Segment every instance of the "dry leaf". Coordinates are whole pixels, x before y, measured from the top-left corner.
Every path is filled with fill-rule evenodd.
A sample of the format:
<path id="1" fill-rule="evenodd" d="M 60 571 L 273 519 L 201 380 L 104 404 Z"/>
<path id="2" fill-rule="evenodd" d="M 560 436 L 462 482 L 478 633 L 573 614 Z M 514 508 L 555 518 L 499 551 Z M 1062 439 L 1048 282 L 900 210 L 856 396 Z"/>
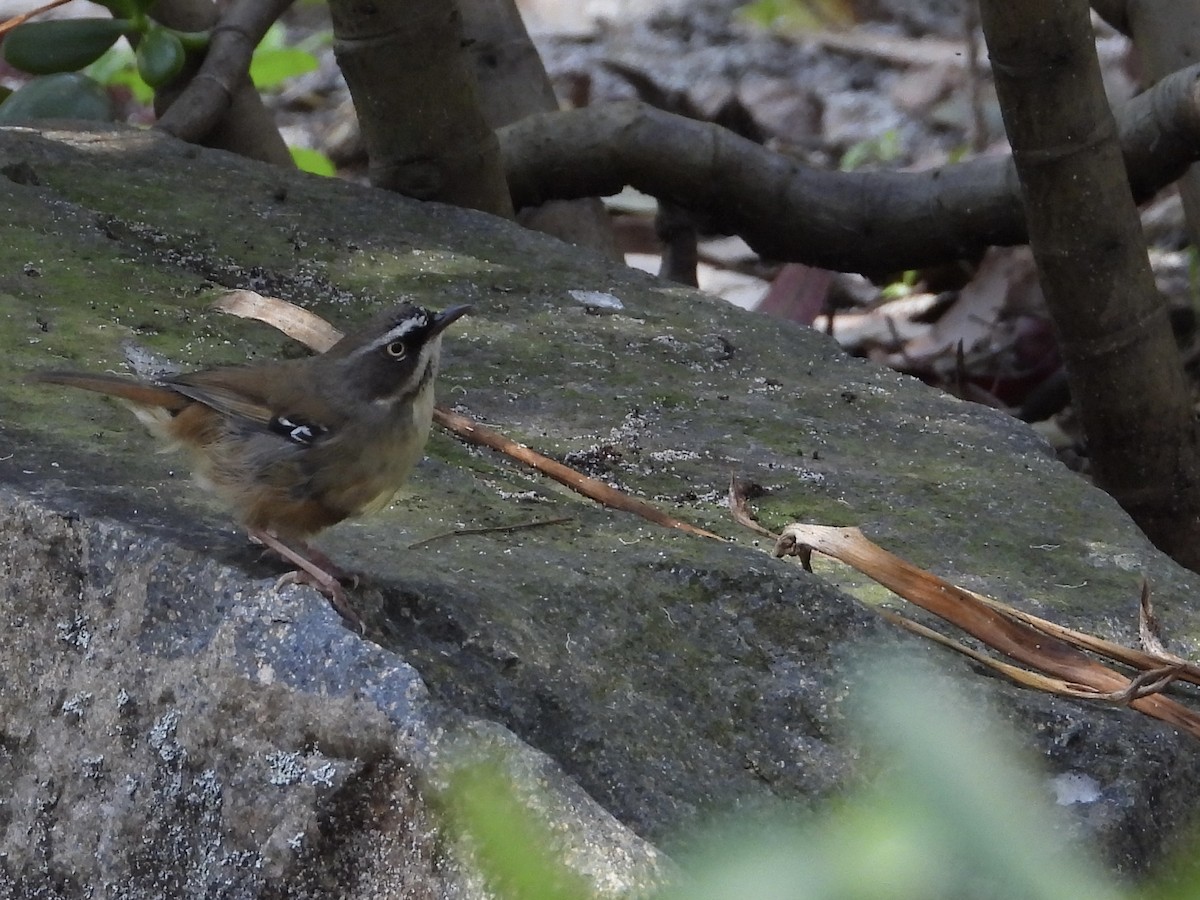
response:
<path id="1" fill-rule="evenodd" d="M 784 531 L 775 549 L 776 556 L 799 555 L 806 547 L 846 563 L 916 605 L 940 617 L 1012 659 L 1073 686 L 1095 699 L 1126 698 L 1132 707 L 1200 738 L 1200 716 L 1176 701 L 1148 690 L 1141 675 L 1135 680 L 1105 666 L 1072 645 L 1005 614 L 993 604 L 981 602 L 978 595 L 962 589 L 911 564 L 873 544 L 857 529 L 792 523 Z M 1183 664 L 1161 663 L 1150 674 L 1153 683 L 1167 684 L 1182 674 Z"/>

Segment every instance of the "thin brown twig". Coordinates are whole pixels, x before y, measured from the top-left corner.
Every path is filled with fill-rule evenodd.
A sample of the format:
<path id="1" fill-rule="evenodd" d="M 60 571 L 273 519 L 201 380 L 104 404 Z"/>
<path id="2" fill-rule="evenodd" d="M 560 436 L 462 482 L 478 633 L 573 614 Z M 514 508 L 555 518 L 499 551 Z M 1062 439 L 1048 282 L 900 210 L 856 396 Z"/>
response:
<path id="1" fill-rule="evenodd" d="M 891 610 L 874 608 L 878 614 L 891 623 L 919 636 L 932 641 L 968 657 L 974 661 L 1003 675 L 1023 686 L 1066 697 L 1127 706 L 1134 700 L 1160 692 L 1179 677 L 1180 666 L 1166 666 L 1141 672 L 1122 689 L 1106 692 L 1075 682 L 1052 677 L 1004 662 L 972 648 L 941 633 Z"/>
<path id="2" fill-rule="evenodd" d="M 1048 676 L 1001 661 L 957 641 L 935 630 L 891 610 L 870 607 L 889 622 L 921 637 L 932 641 L 966 656 L 976 662 L 999 673 L 1024 686 L 1050 693 L 1080 698 L 1093 699 L 1098 695 L 1096 691 L 1078 683 Z"/>
<path id="3" fill-rule="evenodd" d="M 1160 626 L 1152 608 L 1150 589 L 1148 580 L 1143 577 L 1139 603 L 1139 636 L 1144 649 L 1148 652 L 1157 656 L 1167 658 L 1171 656 L 1162 643 Z"/>
<path id="4" fill-rule="evenodd" d="M 416 549 L 437 541 L 451 537 L 502 532 L 509 532 L 546 526 L 561 524 L 572 521 L 572 516 L 562 516 L 549 519 L 506 525 L 458 528 L 443 532 L 412 543 L 408 546 L 409 550 Z"/>
<path id="5" fill-rule="evenodd" d="M 1114 703 L 1122 705 L 1129 705 L 1132 701 L 1152 694 L 1159 693 L 1178 678 L 1183 667 L 1179 665 L 1173 665 L 1145 671 L 1133 678 L 1125 689 L 1114 692 L 1106 697 L 1102 696 L 1095 699 L 1107 699 Z"/>
<path id="6" fill-rule="evenodd" d="M 985 595 L 963 588 L 959 589 L 978 602 L 1043 633 L 1077 647 L 1143 671 L 1153 671 L 1169 667 L 1178 669 L 1173 679 L 1200 685 L 1200 666 L 1166 651 L 1158 637 L 1158 626 L 1149 603 L 1149 585 L 1143 581 L 1141 609 L 1139 627 L 1145 651 L 1127 647 L 1111 641 L 1052 622 Z M 736 522 L 757 531 L 762 528 L 754 519 L 742 486 L 731 481 L 730 496 L 730 510 Z M 796 547 L 796 553 L 806 571 L 811 571 L 811 547 Z"/>
<path id="7" fill-rule="evenodd" d="M 741 481 L 735 476 L 731 476 L 729 490 L 729 509 L 735 522 L 761 535 L 777 540 L 778 536 L 758 523 L 749 507 L 747 490 L 749 486 L 748 482 Z"/>
<path id="8" fill-rule="evenodd" d="M 1143 643 L 1150 652 L 1134 650 L 1045 620 L 986 596 L 947 583 L 908 564 L 866 541 L 856 529 L 844 529 L 835 544 L 852 545 L 857 539 L 879 551 L 872 566 L 865 565 L 867 559 L 851 559 L 829 546 L 818 548 L 851 565 L 898 593 L 902 598 L 935 613 L 977 637 L 988 646 L 1042 668 L 1058 670 L 1064 676 L 1075 671 L 1096 681 L 1114 682 L 1123 676 L 1099 666 L 1076 668 L 1088 659 L 1081 656 L 1073 666 L 1063 652 L 1087 650 L 1144 671 L 1109 691 L 1067 677 L 1057 677 L 998 660 L 893 611 L 869 607 L 891 623 L 966 656 L 1026 687 L 1067 697 L 1136 707 L 1141 711 L 1181 726 L 1200 737 L 1191 713 L 1169 700 L 1144 703 L 1178 679 L 1200 683 L 1200 667 L 1164 650 L 1151 606 L 1148 582 L 1142 584 L 1139 624 Z M 897 571 L 905 568 L 942 587 L 937 602 L 929 603 L 902 589 L 901 584 L 914 585 L 908 578 L 883 578 L 878 562 L 891 559 Z M 745 484 L 733 477 L 730 482 L 729 507 L 734 520 L 757 533 L 771 534 L 752 517 Z M 778 540 L 775 555 L 797 555 L 807 571 L 811 571 L 811 555 L 819 542 L 800 541 L 797 535 L 810 527 L 796 524 L 785 530 L 785 537 Z M 945 603 L 952 598 L 1003 617 L 981 631 L 970 625 L 974 615 L 964 608 L 965 620 L 954 605 Z M 1064 642 L 1061 650 L 1017 638 L 1020 633 L 1009 630 L 1023 625 L 1048 638 Z M 831 534 L 839 530 L 811 525 L 812 534 Z M 986 619 L 973 621 L 974 626 L 983 626 Z"/>
<path id="9" fill-rule="evenodd" d="M 1114 642 L 1049 621 L 1000 601 L 964 588 L 964 592 L 980 602 L 1047 635 L 1137 669 L 1150 670 L 1166 666 L 1182 666 L 1177 678 L 1200 686 L 1200 666 L 1164 651 L 1160 654 L 1123 646 Z"/>
<path id="10" fill-rule="evenodd" d="M 784 531 L 775 549 L 775 556 L 794 555 L 804 547 L 845 562 L 908 601 L 936 615 L 1018 663 L 1034 668 L 1053 678 L 1090 688 L 1087 699 L 1126 704 L 1200 738 L 1200 714 L 1157 691 L 1174 679 L 1186 677 L 1186 665 L 1155 660 L 1150 675 L 1131 678 L 1096 661 L 1077 646 L 1035 628 L 983 601 L 978 596 L 919 568 L 869 541 L 858 529 L 792 523 Z M 1139 654 L 1144 659 L 1153 659 L 1147 654 Z"/>
<path id="11" fill-rule="evenodd" d="M 586 497 L 608 507 L 633 513 L 662 526 L 676 529 L 692 535 L 725 541 L 720 535 L 678 519 L 652 505 L 621 492 L 598 480 L 582 474 L 460 414 L 436 406 L 433 416 L 436 423 L 468 443 L 488 447 L 520 461 Z"/>

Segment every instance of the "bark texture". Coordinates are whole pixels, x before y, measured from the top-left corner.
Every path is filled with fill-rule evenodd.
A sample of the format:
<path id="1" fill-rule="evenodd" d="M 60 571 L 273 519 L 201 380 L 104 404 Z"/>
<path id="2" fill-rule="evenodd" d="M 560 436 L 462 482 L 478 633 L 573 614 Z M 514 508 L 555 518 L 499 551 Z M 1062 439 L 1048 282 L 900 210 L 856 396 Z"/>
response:
<path id="1" fill-rule="evenodd" d="M 1145 81 L 1153 84 L 1175 71 L 1195 64 L 1200 58 L 1200 0 L 1130 0 L 1124 5 L 1130 33 L 1142 65 Z M 1200 246 L 1200 167 L 1192 165 L 1179 181 L 1179 189 L 1187 221 L 1189 236 L 1193 245 Z"/>

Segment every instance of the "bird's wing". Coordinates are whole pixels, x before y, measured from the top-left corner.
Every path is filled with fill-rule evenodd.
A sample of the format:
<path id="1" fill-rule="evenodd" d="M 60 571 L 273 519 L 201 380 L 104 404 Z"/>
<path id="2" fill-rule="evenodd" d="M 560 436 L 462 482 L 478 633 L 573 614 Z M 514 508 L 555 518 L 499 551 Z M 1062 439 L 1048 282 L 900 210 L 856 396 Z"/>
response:
<path id="1" fill-rule="evenodd" d="M 225 415 L 243 419 L 268 427 L 276 414 L 261 395 L 245 386 L 224 383 L 217 370 L 207 372 L 199 372 L 172 378 L 167 383 L 171 389 L 190 399 L 203 404 Z"/>

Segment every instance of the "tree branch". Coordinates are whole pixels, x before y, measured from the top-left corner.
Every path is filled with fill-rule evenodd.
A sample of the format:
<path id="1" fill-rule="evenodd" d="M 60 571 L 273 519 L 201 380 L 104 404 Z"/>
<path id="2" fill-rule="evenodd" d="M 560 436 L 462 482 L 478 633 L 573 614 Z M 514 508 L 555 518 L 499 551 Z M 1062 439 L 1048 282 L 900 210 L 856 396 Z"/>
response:
<path id="1" fill-rule="evenodd" d="M 219 17 L 215 6 L 205 0 L 173 0 L 157 4 L 154 15 L 164 24 L 186 30 L 212 29 L 210 46 L 197 70 L 181 76 L 172 87 L 156 92 L 155 107 L 159 117 L 156 127 L 184 140 L 225 149 L 249 157 L 292 167 L 291 156 L 272 119 L 247 76 L 252 52 L 270 26 L 290 4 L 291 0 L 237 0 Z"/>
<path id="2" fill-rule="evenodd" d="M 1132 0 L 1122 4 L 1128 23 L 1128 32 L 1132 37 L 1136 54 L 1140 60 L 1144 80 L 1153 83 L 1193 62 L 1196 48 L 1200 42 L 1200 0 Z M 1193 245 L 1200 246 L 1200 166 L 1192 165 L 1180 179 L 1179 190 L 1187 222 L 1189 236 Z"/>
<path id="3" fill-rule="evenodd" d="M 922 172 L 834 172 L 808 167 L 714 125 L 677 117 L 633 101 L 531 117 L 499 131 L 513 201 L 518 208 L 552 199 L 616 194 L 627 184 L 705 216 L 710 230 L 741 235 L 762 256 L 838 270 L 879 274 L 977 256 L 991 245 L 1016 245 L 1027 241 L 1019 188 L 1011 157 L 985 157 Z M 1144 200 L 1179 176 L 1200 153 L 1200 65 L 1170 75 L 1121 110 L 1121 144 L 1136 197 Z"/>

